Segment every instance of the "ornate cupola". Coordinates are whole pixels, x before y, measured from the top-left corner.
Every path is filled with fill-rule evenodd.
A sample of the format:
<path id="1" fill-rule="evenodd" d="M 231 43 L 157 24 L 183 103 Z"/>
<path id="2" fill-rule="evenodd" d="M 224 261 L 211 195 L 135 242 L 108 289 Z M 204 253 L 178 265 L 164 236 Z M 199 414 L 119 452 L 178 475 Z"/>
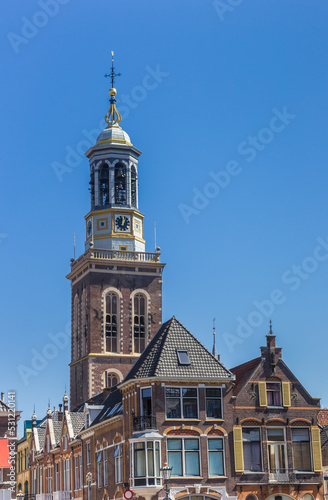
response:
<path id="1" fill-rule="evenodd" d="M 132 251 L 145 252 L 145 242 L 143 238 L 143 215 L 138 210 L 138 159 L 142 152 L 133 146 L 129 136 L 119 125 L 121 121 L 121 116 L 116 107 L 116 97 L 117 92 L 114 86 L 114 78 L 121 75 L 116 73 L 112 56 L 112 66 L 110 75 L 112 85 L 109 91 L 110 99 L 110 108 L 104 119 L 108 125 L 100 134 L 95 145 L 86 152 L 90 166 L 91 211 L 86 215 L 86 249 L 90 248 L 123 251 Z"/>

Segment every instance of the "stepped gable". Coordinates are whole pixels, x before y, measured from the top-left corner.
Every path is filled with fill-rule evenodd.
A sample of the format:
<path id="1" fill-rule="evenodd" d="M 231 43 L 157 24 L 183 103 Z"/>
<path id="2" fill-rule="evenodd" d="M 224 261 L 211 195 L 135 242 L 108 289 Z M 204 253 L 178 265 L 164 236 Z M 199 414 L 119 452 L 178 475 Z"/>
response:
<path id="1" fill-rule="evenodd" d="M 141 355 L 126 377 L 123 382 L 133 379 L 150 378 L 150 377 L 169 378 L 187 379 L 192 378 L 207 379 L 211 378 L 220 379 L 234 379 L 234 375 L 217 359 L 201 343 L 189 330 L 173 316 L 172 318 L 163 324 Z M 188 352 L 190 364 L 185 364 L 179 363 L 177 352 L 179 350 Z"/>

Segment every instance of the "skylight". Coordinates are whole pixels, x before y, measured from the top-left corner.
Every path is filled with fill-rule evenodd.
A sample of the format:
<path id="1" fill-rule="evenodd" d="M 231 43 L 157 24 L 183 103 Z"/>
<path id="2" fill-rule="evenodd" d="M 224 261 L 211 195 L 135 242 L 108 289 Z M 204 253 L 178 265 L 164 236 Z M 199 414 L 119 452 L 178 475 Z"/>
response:
<path id="1" fill-rule="evenodd" d="M 177 354 L 179 363 L 181 365 L 188 365 L 192 364 L 190 362 L 189 355 L 187 350 L 177 350 Z"/>

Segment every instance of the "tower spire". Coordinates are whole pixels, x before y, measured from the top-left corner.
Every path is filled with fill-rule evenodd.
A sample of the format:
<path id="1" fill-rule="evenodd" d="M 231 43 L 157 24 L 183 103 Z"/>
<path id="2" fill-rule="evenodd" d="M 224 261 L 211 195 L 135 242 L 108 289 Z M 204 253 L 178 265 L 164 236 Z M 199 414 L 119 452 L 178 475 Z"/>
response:
<path id="1" fill-rule="evenodd" d="M 217 351 L 215 338 L 216 332 L 215 324 L 216 318 L 213 318 L 213 345 L 212 352 L 213 356 L 217 359 L 219 359 L 219 357 Z"/>
<path id="2" fill-rule="evenodd" d="M 110 101 L 110 107 L 105 117 L 105 120 L 109 127 L 119 123 L 122 119 L 122 118 L 116 107 L 116 101 L 115 97 L 117 93 L 116 89 L 114 87 L 115 77 L 121 76 L 121 73 L 115 73 L 114 62 L 114 52 L 111 50 L 112 60 L 111 72 L 103 76 L 111 78 L 111 88 L 109 89 Z"/>

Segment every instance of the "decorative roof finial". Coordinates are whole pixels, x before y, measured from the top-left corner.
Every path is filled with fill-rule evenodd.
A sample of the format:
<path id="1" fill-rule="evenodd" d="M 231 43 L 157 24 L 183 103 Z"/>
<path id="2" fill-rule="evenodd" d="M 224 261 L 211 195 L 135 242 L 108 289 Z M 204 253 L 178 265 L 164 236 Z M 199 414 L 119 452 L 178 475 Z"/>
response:
<path id="1" fill-rule="evenodd" d="M 213 344 L 212 353 L 215 358 L 218 359 L 218 355 L 216 347 L 215 336 L 216 334 L 215 329 L 215 324 L 216 318 L 213 318 Z"/>
<path id="2" fill-rule="evenodd" d="M 269 333 L 271 335 L 273 335 L 272 326 L 272 322 L 270 318 L 269 326 L 270 324 Z"/>
<path id="3" fill-rule="evenodd" d="M 111 78 L 111 87 L 109 91 L 110 99 L 110 108 L 105 117 L 105 120 L 109 127 L 114 125 L 115 123 L 119 124 L 122 118 L 116 107 L 116 101 L 115 97 L 117 93 L 116 88 L 115 90 L 114 85 L 115 77 L 122 75 L 119 73 L 115 73 L 114 62 L 114 53 L 115 52 L 111 51 L 112 59 L 112 63 L 111 72 L 103 76 Z"/>

